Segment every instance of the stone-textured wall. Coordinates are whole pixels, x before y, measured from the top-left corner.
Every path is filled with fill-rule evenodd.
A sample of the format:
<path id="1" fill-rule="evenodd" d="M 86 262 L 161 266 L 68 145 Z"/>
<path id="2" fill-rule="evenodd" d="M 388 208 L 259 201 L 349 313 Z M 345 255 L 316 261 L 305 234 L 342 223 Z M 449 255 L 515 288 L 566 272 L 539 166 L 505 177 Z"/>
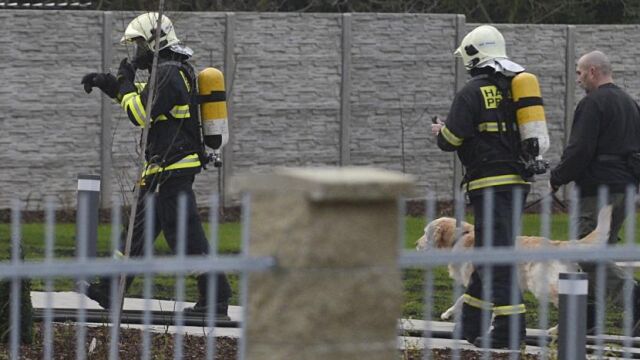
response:
<path id="1" fill-rule="evenodd" d="M 446 196 L 451 194 L 453 174 L 452 154 L 444 153 L 438 149 L 430 132 L 431 116 L 446 113 L 455 92 L 455 64 L 452 54 L 456 47 L 456 15 L 368 14 L 355 14 L 353 18 L 351 115 L 352 119 L 350 148 L 352 164 L 374 166 L 418 175 L 418 184 L 423 192 L 428 187 Z"/>
<path id="2" fill-rule="evenodd" d="M 81 74 L 99 70 L 101 55 L 102 17 L 101 12 L 61 11 L 36 12 L 32 11 L 12 11 L 2 10 L 0 14 L 0 22 L 6 33 L 0 38 L 0 70 L 3 84 L 0 90 L 0 144 L 0 207 L 7 208 L 11 199 L 22 199 L 32 208 L 39 206 L 40 199 L 46 195 L 58 196 L 63 204 L 75 205 L 76 177 L 78 173 L 89 172 L 98 173 L 100 168 L 100 103 L 97 96 L 87 96 L 80 85 Z"/>
<path id="3" fill-rule="evenodd" d="M 464 24 L 460 30 L 456 15 L 418 14 L 352 14 L 347 18 L 339 14 L 244 13 L 170 13 L 179 37 L 196 52 L 192 62 L 199 68 L 211 66 L 224 70 L 229 78 L 232 140 L 228 150 L 226 179 L 232 174 L 254 171 L 261 172 L 276 166 L 332 166 L 342 164 L 369 165 L 416 175 L 419 195 L 431 189 L 442 199 L 451 198 L 453 185 L 453 155 L 439 151 L 430 132 L 430 117 L 437 114 L 445 117 L 456 87 L 456 68 L 452 56 L 458 32 L 464 33 L 478 24 Z M 7 10 L 0 13 L 0 20 L 7 31 L 0 40 L 0 67 L 4 84 L 0 90 L 0 162 L 0 208 L 9 208 L 11 199 L 25 200 L 29 209 L 41 208 L 44 196 L 55 195 L 64 206 L 75 207 L 76 176 L 80 173 L 106 174 L 114 193 L 129 193 L 137 173 L 136 150 L 141 132 L 130 124 L 117 104 L 106 101 L 104 109 L 98 90 L 86 95 L 79 83 L 84 73 L 110 68 L 114 73 L 128 49 L 118 43 L 124 27 L 137 13 L 127 12 Z M 557 163 L 564 143 L 566 120 L 583 94 L 573 83 L 575 62 L 582 53 L 597 48 L 611 55 L 616 79 L 636 99 L 640 93 L 640 76 L 636 63 L 640 50 L 633 46 L 640 37 L 639 26 L 497 25 L 505 35 L 510 56 L 540 77 L 552 145 L 546 157 Z M 197 178 L 195 188 L 202 205 L 207 195 L 218 190 L 218 170 L 210 169 Z M 534 195 L 542 192 L 546 179 L 544 175 L 534 185 Z M 103 136 L 111 141 L 111 152 L 103 153 L 101 146 Z M 107 170 L 101 165 L 105 156 L 113 160 Z M 111 124 L 102 136 L 102 123 Z M 343 97 L 349 101 L 345 116 Z"/>

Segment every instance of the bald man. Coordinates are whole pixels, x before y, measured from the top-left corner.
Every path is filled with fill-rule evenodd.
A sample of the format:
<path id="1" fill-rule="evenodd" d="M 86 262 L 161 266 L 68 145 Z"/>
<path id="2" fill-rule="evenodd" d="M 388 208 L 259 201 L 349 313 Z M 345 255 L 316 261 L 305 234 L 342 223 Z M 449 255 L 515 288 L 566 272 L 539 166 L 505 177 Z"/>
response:
<path id="1" fill-rule="evenodd" d="M 579 239 L 596 228 L 598 211 L 599 203 L 599 191 L 604 195 L 608 204 L 613 204 L 613 211 L 609 245 L 619 242 L 618 233 L 625 219 L 625 193 L 629 187 L 635 193 L 638 186 L 638 180 L 631 170 L 627 162 L 629 154 L 640 151 L 640 111 L 635 101 L 623 90 L 613 83 L 611 63 L 606 55 L 599 51 L 592 51 L 582 56 L 578 61 L 576 72 L 578 85 L 585 90 L 586 95 L 576 106 L 569 142 L 563 152 L 560 163 L 551 171 L 550 184 L 553 191 L 570 182 L 575 182 L 580 197 L 578 227 Z M 610 299 L 618 304 L 623 305 L 624 283 L 628 276 L 619 268 L 612 263 L 606 263 L 606 284 L 602 285 Z M 595 292 L 598 285 L 596 281 L 596 264 L 581 264 L 583 270 L 589 274 L 589 286 L 587 328 L 592 333 L 596 332 L 596 303 Z M 635 325 L 640 318 L 640 289 L 631 277 L 634 288 L 631 305 L 635 309 L 633 317 Z M 634 333 L 640 334 L 640 329 L 634 329 Z"/>

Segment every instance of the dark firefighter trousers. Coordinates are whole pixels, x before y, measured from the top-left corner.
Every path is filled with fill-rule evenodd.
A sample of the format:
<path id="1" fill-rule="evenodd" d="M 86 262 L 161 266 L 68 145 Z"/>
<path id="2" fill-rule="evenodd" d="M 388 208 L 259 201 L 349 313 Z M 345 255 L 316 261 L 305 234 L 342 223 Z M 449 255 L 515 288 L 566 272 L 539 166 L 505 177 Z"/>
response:
<path id="1" fill-rule="evenodd" d="M 515 341 L 516 345 L 524 340 L 525 332 L 524 305 L 522 299 L 522 293 L 517 283 L 517 273 L 512 265 L 480 265 L 476 266 L 465 294 L 462 315 L 462 336 L 472 343 L 476 338 L 487 334 L 489 321 L 483 322 L 482 312 L 484 308 L 489 311 L 488 316 L 493 312 L 495 317 L 493 322 L 494 328 L 489 336 L 493 342 L 508 344 L 511 334 L 518 337 Z M 485 242 L 489 242 L 493 247 L 510 247 L 514 245 L 514 213 L 516 208 L 522 209 L 529 188 L 522 188 L 519 194 L 512 191 L 514 187 L 510 186 L 504 191 L 474 191 L 469 194 L 474 213 L 475 223 L 475 248 L 484 247 Z M 483 282 L 486 271 L 491 273 L 490 291 L 491 295 L 490 299 L 483 299 Z M 489 216 L 492 221 L 492 229 L 487 229 L 485 225 L 485 216 Z M 515 297 L 512 299 L 512 284 L 516 284 Z M 494 201 L 489 200 L 490 207 L 485 207 L 485 201 L 492 196 Z M 515 197 L 522 205 L 514 207 Z M 515 317 L 516 327 L 512 328 L 511 321 Z M 521 213 L 515 217 L 519 221 L 521 217 Z M 487 234 L 492 234 L 491 239 L 487 239 Z"/>
<path id="2" fill-rule="evenodd" d="M 173 253 L 177 255 L 178 247 L 178 227 L 179 195 L 184 193 L 186 200 L 186 228 L 185 251 L 186 255 L 205 255 L 209 253 L 209 245 L 198 212 L 195 195 L 192 188 L 195 175 L 191 174 L 185 175 L 179 175 L 173 172 L 161 172 L 146 177 L 139 194 L 134 228 L 132 237 L 130 257 L 138 257 L 144 254 L 145 235 L 146 197 L 150 195 L 154 196 L 154 210 L 152 237 L 154 241 L 162 231 L 167 242 Z M 225 274 L 217 274 L 217 299 L 214 303 L 227 303 L 231 295 L 231 289 Z M 199 303 L 207 300 L 207 274 L 200 274 L 196 276 L 199 295 Z M 123 240 L 120 247 L 123 254 L 125 245 Z M 132 278 L 127 278 L 127 287 L 132 282 Z"/>

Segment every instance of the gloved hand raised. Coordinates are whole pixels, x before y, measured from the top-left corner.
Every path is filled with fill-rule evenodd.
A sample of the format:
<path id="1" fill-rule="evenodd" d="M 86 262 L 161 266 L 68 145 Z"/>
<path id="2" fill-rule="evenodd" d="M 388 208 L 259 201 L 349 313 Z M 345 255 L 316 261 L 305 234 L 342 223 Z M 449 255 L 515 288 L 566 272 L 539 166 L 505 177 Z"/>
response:
<path id="1" fill-rule="evenodd" d="M 84 84 L 84 89 L 87 93 L 91 92 L 93 87 L 97 87 L 101 90 L 108 96 L 114 99 L 117 95 L 119 87 L 118 83 L 116 79 L 112 74 L 108 73 L 89 73 L 82 77 L 81 84 Z"/>
<path id="2" fill-rule="evenodd" d="M 121 81 L 126 80 L 132 83 L 133 83 L 135 79 L 135 75 L 136 71 L 134 66 L 129 62 L 127 58 L 124 58 L 121 62 L 117 73 L 117 77 L 118 81 Z"/>

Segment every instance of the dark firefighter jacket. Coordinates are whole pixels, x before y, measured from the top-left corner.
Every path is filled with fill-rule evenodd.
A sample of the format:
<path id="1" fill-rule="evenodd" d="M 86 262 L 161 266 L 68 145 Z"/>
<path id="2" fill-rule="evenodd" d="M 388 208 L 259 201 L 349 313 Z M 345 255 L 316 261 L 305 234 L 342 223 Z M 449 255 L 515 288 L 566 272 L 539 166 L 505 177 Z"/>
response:
<path id="1" fill-rule="evenodd" d="M 466 189 L 470 191 L 491 187 L 519 184 L 528 184 L 521 175 L 521 171 L 517 156 L 517 148 L 519 141 L 514 112 L 503 108 L 498 109 L 502 99 L 502 93 L 498 88 L 495 76 L 491 78 L 487 75 L 479 75 L 472 78 L 455 96 L 445 124 L 437 138 L 438 147 L 445 151 L 456 151 L 459 158 L 466 171 L 465 179 Z M 503 83 L 510 84 L 509 79 L 502 77 Z"/>
<path id="2" fill-rule="evenodd" d="M 192 106 L 192 96 L 194 89 L 195 77 L 189 64 L 167 59 L 159 58 L 157 69 L 155 100 L 152 105 L 151 116 L 151 123 L 148 136 L 145 156 L 146 160 L 145 170 L 142 177 L 164 171 L 176 171 L 182 173 L 196 173 L 200 171 L 201 163 L 198 155 L 202 150 L 200 130 L 197 113 L 197 106 Z M 134 125 L 144 127 L 149 86 L 145 83 L 138 83 L 127 92 L 119 95 L 121 105 Z"/>
<path id="3" fill-rule="evenodd" d="M 637 104 L 630 96 L 615 84 L 610 83 L 601 86 L 597 89 L 591 92 L 579 102 L 575 110 L 573 123 L 569 142 L 562 155 L 560 164 L 552 170 L 550 180 L 552 185 L 558 186 L 575 181 L 583 195 L 597 195 L 597 189 L 599 185 L 608 185 L 610 192 L 624 192 L 628 184 L 637 184 L 638 180 L 634 178 L 626 164 L 625 159 L 627 155 L 640 149 L 640 115 Z M 606 159 L 607 155 L 617 155 L 621 158 L 616 161 L 615 156 L 610 159 Z"/>

